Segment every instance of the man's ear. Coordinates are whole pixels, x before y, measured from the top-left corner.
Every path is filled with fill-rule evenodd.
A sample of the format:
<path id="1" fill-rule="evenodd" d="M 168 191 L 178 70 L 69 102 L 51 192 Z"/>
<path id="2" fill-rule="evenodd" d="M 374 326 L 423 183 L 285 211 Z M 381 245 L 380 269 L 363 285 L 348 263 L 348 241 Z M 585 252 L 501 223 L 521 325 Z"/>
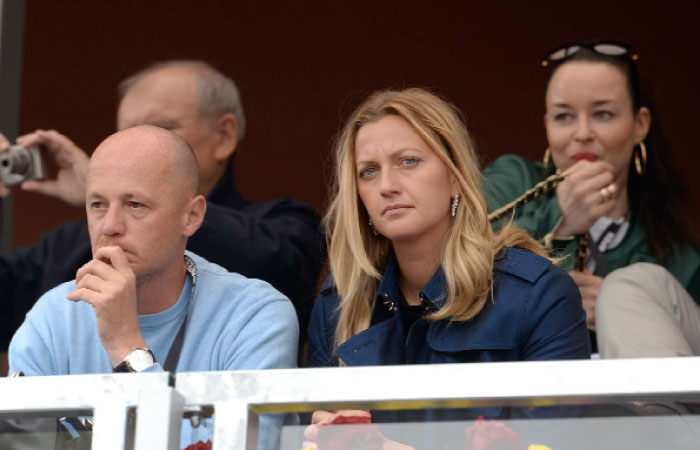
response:
<path id="1" fill-rule="evenodd" d="M 193 199 L 190 200 L 185 211 L 183 233 L 185 237 L 191 237 L 200 227 L 206 212 L 206 200 L 204 196 L 200 195 L 196 195 Z"/>
<path id="2" fill-rule="evenodd" d="M 237 148 L 239 133 L 239 128 L 238 123 L 234 115 L 227 113 L 218 118 L 214 126 L 218 139 L 214 151 L 214 157 L 217 162 L 224 162 L 230 158 Z"/>

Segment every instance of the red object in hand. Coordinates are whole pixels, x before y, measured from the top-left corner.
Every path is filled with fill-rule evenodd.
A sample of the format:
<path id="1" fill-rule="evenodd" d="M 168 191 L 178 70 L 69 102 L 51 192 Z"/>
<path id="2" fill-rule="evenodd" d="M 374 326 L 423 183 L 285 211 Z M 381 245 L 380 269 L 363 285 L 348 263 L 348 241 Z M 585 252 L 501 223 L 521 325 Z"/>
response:
<path id="1" fill-rule="evenodd" d="M 352 448 L 360 448 L 370 450 L 381 450 L 385 440 L 383 436 L 379 433 L 377 424 L 371 424 L 371 415 L 367 412 L 358 416 L 350 416 L 338 415 L 329 423 L 321 427 L 318 438 L 316 442 L 319 450 L 346 450 Z M 346 426 L 334 427 L 329 425 L 364 425 L 362 426 Z"/>
<path id="2" fill-rule="evenodd" d="M 371 423 L 371 416 L 369 413 L 365 416 L 345 416 L 339 415 L 334 418 L 332 422 L 329 423 L 329 425 L 334 424 L 367 424 Z"/>
<path id="3" fill-rule="evenodd" d="M 206 443 L 200 440 L 197 443 L 188 445 L 184 450 L 212 450 L 212 443 L 209 439 Z"/>
<path id="4" fill-rule="evenodd" d="M 465 434 L 465 440 L 463 446 L 463 450 L 525 450 L 526 447 L 524 438 L 501 422 L 497 422 L 493 420 L 485 421 L 482 415 L 475 422 L 475 423 L 464 430 Z"/>

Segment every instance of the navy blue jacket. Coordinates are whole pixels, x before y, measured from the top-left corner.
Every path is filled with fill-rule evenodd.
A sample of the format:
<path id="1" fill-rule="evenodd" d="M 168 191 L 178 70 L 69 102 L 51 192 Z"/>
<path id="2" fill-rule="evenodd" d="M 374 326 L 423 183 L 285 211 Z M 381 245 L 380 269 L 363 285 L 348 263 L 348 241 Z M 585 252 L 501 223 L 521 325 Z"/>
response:
<path id="1" fill-rule="evenodd" d="M 585 318 L 578 289 L 572 279 L 548 260 L 523 250 L 509 248 L 495 264 L 493 299 L 488 301 L 480 313 L 470 321 L 451 323 L 420 319 L 408 330 L 404 330 L 401 312 L 400 294 L 397 285 L 398 267 L 392 254 L 379 285 L 369 328 L 351 338 L 340 346 L 337 353 L 348 366 L 540 360 L 581 359 L 590 357 Z M 337 359 L 333 353 L 333 338 L 337 322 L 339 299 L 329 276 L 321 289 L 321 293 L 312 313 L 309 331 L 308 366 L 337 366 Z M 443 307 L 445 284 L 442 269 L 438 269 L 420 294 L 438 308 Z"/>
<path id="2" fill-rule="evenodd" d="M 357 334 L 338 347 L 336 356 L 333 349 L 334 334 L 337 323 L 339 298 L 330 277 L 325 281 L 310 320 L 307 366 L 338 366 L 337 355 L 349 366 L 483 362 L 579 359 L 590 358 L 590 346 L 583 309 L 578 288 L 566 272 L 551 264 L 549 260 L 519 249 L 508 248 L 502 258 L 495 262 L 493 299 L 487 301 L 481 312 L 471 320 L 462 322 L 433 321 L 418 319 L 408 331 L 404 329 L 399 291 L 397 285 L 399 270 L 394 256 L 390 255 L 383 277 L 379 284 L 369 328 Z M 456 412 L 447 410 L 428 411 L 430 420 L 476 418 L 479 414 L 489 418 L 503 418 L 513 416 L 510 409 L 490 408 Z M 423 298 L 438 308 L 444 305 L 445 280 L 441 267 L 421 291 Z M 405 412 L 400 420 L 420 420 L 425 417 L 418 414 Z M 372 420 L 382 421 L 375 412 Z"/>

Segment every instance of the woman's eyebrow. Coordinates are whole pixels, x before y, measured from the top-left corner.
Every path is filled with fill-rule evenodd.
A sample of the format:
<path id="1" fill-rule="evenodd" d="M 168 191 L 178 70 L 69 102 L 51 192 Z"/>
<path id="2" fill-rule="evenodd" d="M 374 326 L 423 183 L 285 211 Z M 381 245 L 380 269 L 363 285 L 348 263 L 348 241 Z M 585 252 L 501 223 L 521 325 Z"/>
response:
<path id="1" fill-rule="evenodd" d="M 602 106 L 610 104 L 615 103 L 615 101 L 611 99 L 600 99 L 602 100 L 597 100 L 593 102 L 593 105 L 596 106 Z"/>

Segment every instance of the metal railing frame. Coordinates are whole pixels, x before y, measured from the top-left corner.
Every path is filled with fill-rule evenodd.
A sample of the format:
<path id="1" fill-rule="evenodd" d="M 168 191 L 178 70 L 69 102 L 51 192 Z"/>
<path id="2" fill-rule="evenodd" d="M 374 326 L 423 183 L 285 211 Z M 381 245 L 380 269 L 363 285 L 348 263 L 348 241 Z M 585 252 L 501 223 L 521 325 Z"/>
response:
<path id="1" fill-rule="evenodd" d="M 176 376 L 175 388 L 184 398 L 186 409 L 213 405 L 215 411 L 213 449 L 255 449 L 257 441 L 258 414 L 274 412 L 309 412 L 319 409 L 333 410 L 351 408 L 384 410 L 503 406 L 545 406 L 579 404 L 599 404 L 635 400 L 700 401 L 700 382 L 696 379 L 700 369 L 700 357 L 679 358 L 584 361 L 528 362 L 392 366 L 254 371 L 181 373 Z M 415 380 L 436 380 L 428 383 L 420 383 L 420 389 L 416 389 Z"/>
<path id="2" fill-rule="evenodd" d="M 128 414 L 131 409 L 137 409 L 135 450 L 173 450 L 179 448 L 179 426 L 173 426 L 171 417 L 176 414 L 179 422 L 182 415 L 182 397 L 173 390 L 171 373 L 125 374 L 84 375 L 37 377 L 0 378 L 0 419 L 48 416 L 70 416 L 91 415 L 95 418 L 92 434 L 92 448 L 103 450 L 125 450 Z M 173 405 L 169 414 L 163 414 L 162 406 Z M 175 429 L 178 433 L 176 440 L 166 439 Z"/>
<path id="3" fill-rule="evenodd" d="M 382 410 L 506 406 L 544 406 L 579 404 L 599 404 L 638 400 L 700 402 L 700 383 L 696 380 L 700 369 L 700 357 L 656 359 L 456 364 L 247 371 L 178 373 L 173 387 L 170 373 L 82 375 L 77 376 L 12 378 L 0 379 L 0 418 L 37 415 L 52 412 L 67 415 L 94 414 L 93 448 L 103 450 L 124 450 L 128 411 L 136 408 L 135 450 L 171 450 L 178 449 L 182 418 L 213 407 L 213 449 L 257 449 L 258 417 L 261 413 L 284 412 L 309 412 L 319 409 L 357 408 Z M 417 388 L 414 380 L 435 380 Z"/>

